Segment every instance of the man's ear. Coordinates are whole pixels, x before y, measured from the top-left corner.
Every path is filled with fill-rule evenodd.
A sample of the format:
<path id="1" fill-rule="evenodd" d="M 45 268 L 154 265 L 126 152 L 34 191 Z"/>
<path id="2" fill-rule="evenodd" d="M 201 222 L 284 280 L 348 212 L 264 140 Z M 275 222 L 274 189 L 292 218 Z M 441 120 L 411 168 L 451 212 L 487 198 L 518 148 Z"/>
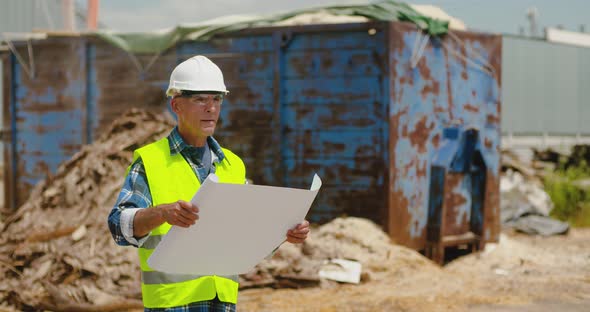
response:
<path id="1" fill-rule="evenodd" d="M 170 102 L 171 108 L 174 113 L 178 114 L 180 111 L 180 101 L 178 101 L 178 98 L 175 98 L 173 97 Z"/>

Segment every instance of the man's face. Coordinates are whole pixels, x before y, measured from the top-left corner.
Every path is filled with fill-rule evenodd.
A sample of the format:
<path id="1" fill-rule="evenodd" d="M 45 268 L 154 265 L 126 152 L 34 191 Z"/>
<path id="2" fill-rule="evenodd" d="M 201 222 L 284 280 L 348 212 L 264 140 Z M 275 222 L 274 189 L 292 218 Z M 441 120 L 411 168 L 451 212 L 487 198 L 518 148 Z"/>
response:
<path id="1" fill-rule="evenodd" d="M 193 137 L 204 138 L 213 135 L 219 116 L 221 105 L 223 98 L 223 94 L 207 93 L 201 93 L 197 94 L 185 95 L 175 97 L 172 102 L 172 109 L 177 114 L 179 127 L 183 131 L 189 132 L 187 134 Z"/>

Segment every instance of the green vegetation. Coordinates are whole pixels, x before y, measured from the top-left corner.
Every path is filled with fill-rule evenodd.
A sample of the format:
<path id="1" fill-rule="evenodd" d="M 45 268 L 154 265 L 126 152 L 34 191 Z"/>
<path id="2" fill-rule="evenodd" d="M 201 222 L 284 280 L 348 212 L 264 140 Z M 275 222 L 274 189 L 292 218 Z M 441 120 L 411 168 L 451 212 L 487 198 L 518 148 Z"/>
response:
<path id="1" fill-rule="evenodd" d="M 569 222 L 573 227 L 590 227 L 590 168 L 584 161 L 577 166 L 570 166 L 566 168 L 562 165 L 558 170 L 548 173 L 544 180 L 545 189 L 551 198 L 555 206 L 551 212 L 551 216 L 560 220 Z"/>

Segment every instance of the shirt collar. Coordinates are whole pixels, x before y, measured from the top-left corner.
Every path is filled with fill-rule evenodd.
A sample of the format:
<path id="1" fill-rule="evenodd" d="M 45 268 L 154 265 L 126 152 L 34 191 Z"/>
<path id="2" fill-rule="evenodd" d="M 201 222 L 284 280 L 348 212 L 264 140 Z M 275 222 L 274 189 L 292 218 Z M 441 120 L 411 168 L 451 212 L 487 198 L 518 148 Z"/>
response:
<path id="1" fill-rule="evenodd" d="M 177 125 L 171 132 L 168 137 L 170 152 L 171 156 L 182 152 L 186 148 L 191 146 L 185 142 L 178 131 Z M 210 135 L 207 139 L 207 143 L 212 153 L 213 158 L 213 162 L 220 163 L 225 157 L 221 147 L 217 141 Z"/>

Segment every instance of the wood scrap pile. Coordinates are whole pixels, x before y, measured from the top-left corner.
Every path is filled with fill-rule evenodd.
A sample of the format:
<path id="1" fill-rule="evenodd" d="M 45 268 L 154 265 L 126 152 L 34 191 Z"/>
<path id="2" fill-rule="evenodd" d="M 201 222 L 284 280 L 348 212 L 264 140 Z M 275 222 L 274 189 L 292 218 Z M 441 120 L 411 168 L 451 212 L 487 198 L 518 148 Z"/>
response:
<path id="1" fill-rule="evenodd" d="M 142 307 L 139 292 L 139 275 L 135 250 L 116 246 L 106 226 L 107 215 L 113 206 L 122 185 L 125 171 L 132 159 L 133 150 L 168 134 L 174 123 L 170 117 L 163 117 L 137 110 L 131 110 L 112 124 L 109 130 L 94 143 L 85 147 L 70 160 L 62 164 L 55 175 L 38 184 L 32 192 L 27 202 L 0 224 L 0 301 L 4 304 L 0 309 L 72 311 L 116 311 Z"/>

